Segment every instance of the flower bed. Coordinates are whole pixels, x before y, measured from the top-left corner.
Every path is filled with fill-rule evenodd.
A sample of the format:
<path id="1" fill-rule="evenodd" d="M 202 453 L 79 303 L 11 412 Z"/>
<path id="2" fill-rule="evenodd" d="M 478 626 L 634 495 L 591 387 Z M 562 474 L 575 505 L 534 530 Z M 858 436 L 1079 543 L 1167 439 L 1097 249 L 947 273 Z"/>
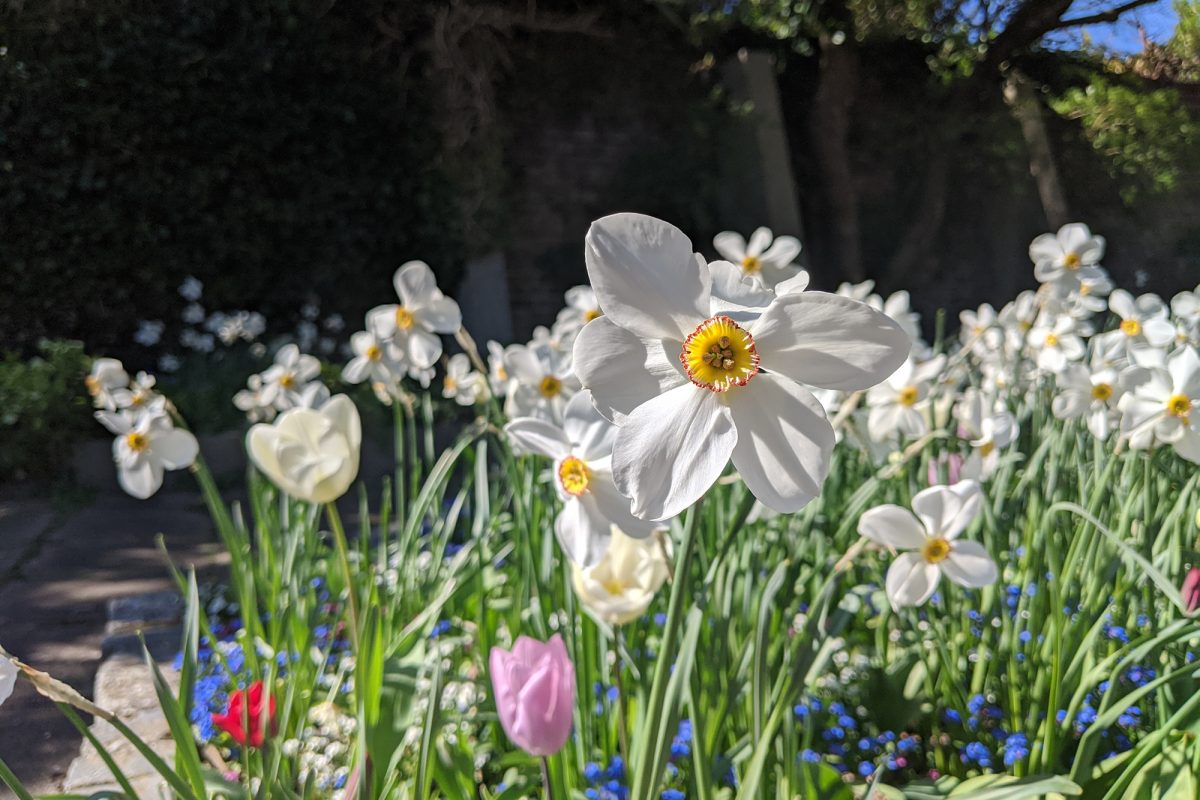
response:
<path id="1" fill-rule="evenodd" d="M 252 791 L 287 797 L 682 798 L 1122 797 L 1195 796 L 1197 758 L 1200 570 L 1179 588 L 1196 556 L 1200 434 L 1200 297 L 1186 290 L 1167 302 L 1114 289 L 1099 265 L 1105 242 L 1078 223 L 1038 238 L 1029 249 L 1039 286 L 1003 307 L 962 312 L 960 332 L 925 343 L 905 292 L 883 300 L 866 284 L 817 293 L 793 262 L 800 244 L 788 237 L 720 235 L 714 244 L 725 260 L 707 262 L 675 227 L 628 213 L 594 222 L 584 247 L 592 286 L 572 289 L 555 324 L 524 344 L 478 349 L 423 262 L 404 264 L 394 278 L 399 301 L 369 311 L 341 380 L 368 384 L 393 415 L 395 467 L 374 507 L 357 481 L 363 430 L 355 403 L 319 382 L 319 363 L 290 345 L 237 398 L 252 420 L 248 506 L 226 507 L 182 417 L 145 375 L 132 380 L 119 362 L 98 358 L 89 381 L 99 420 L 113 433 L 118 479 L 132 495 L 153 495 L 167 470 L 191 469 L 232 559 L 228 585 L 214 592 L 176 574 L 187 608 L 177 694 L 160 678 L 159 697 L 177 744 L 175 764 L 157 763 L 174 794 L 195 798 Z M 441 369 L 441 394 L 476 415 L 446 451 L 436 453 L 430 383 Z M 53 699 L 108 718 L 68 688 L 17 660 L 0 659 L 7 681 L 22 673 Z M 445 359 L 442 336 L 453 334 L 462 352 Z"/>

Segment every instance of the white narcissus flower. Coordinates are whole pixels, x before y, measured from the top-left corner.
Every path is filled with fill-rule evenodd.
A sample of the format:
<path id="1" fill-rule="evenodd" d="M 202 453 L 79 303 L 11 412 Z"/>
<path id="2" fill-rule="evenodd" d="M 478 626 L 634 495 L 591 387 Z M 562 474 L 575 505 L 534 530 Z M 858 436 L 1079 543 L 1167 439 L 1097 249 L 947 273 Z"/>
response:
<path id="1" fill-rule="evenodd" d="M 410 261 L 400 267 L 394 275 L 394 286 L 401 303 L 378 306 L 367 313 L 368 327 L 378 338 L 391 340 L 399 351 L 393 360 L 402 361 L 419 370 L 433 367 L 442 354 L 442 343 L 437 334 L 454 334 L 461 326 L 461 314 L 458 304 L 453 300 L 444 296 L 438 287 L 432 270 L 423 261 Z"/>
<path id="2" fill-rule="evenodd" d="M 722 257 L 737 266 L 747 275 L 755 277 L 769 288 L 797 276 L 802 270 L 792 264 L 803 247 L 797 238 L 790 236 L 774 237 L 770 228 L 759 227 L 751 235 L 749 243 L 737 232 L 727 231 L 715 235 L 713 243 L 714 247 Z"/>
<path id="3" fill-rule="evenodd" d="M 984 303 L 974 311 L 968 309 L 960 312 L 959 317 L 961 326 L 959 336 L 960 340 L 964 346 L 970 347 L 972 352 L 979 357 L 984 357 L 990 352 L 998 350 L 1002 346 L 1004 335 L 1002 330 L 998 325 L 998 314 L 989 303 Z"/>
<path id="4" fill-rule="evenodd" d="M 1035 266 L 1035 276 L 1041 283 L 1052 283 L 1064 288 L 1073 288 L 1083 279 L 1095 279 L 1103 276 L 1104 272 L 1098 265 L 1106 250 L 1104 237 L 1093 235 L 1087 225 L 1080 223 L 1070 223 L 1060 228 L 1057 234 L 1045 233 L 1035 238 L 1029 247 L 1029 255 Z"/>
<path id="5" fill-rule="evenodd" d="M 295 498 L 314 503 L 327 503 L 336 500 L 348 490 L 357 476 L 361 441 L 361 421 L 354 403 L 346 395 L 335 395 L 318 409 L 294 408 L 284 412 L 271 424 L 255 424 L 247 434 L 247 450 L 256 467 L 283 491 Z"/>
<path id="6" fill-rule="evenodd" d="M 358 384 L 368 380 L 375 382 L 392 382 L 402 377 L 405 371 L 404 366 L 393 359 L 394 349 L 388 347 L 388 342 L 382 340 L 369 329 L 352 334 L 350 344 L 354 356 L 343 369 L 342 379 L 349 384 Z"/>
<path id="7" fill-rule="evenodd" d="M 919 437 L 929 432 L 929 426 L 921 410 L 929 393 L 929 384 L 939 376 L 944 368 L 946 359 L 944 355 L 939 355 L 919 365 L 910 357 L 883 383 L 871 388 L 867 394 L 867 403 L 870 409 L 867 422 L 868 435 L 875 441 L 882 441 L 898 434 L 910 437 Z"/>
<path id="8" fill-rule="evenodd" d="M 526 346 L 511 347 L 505 350 L 505 369 L 511 380 L 504 412 L 511 418 L 526 416 L 536 417 L 560 425 L 567 404 L 580 388 L 579 380 L 572 370 L 571 354 L 549 345 L 547 339 L 539 337 Z"/>
<path id="9" fill-rule="evenodd" d="M 595 294 L 591 287 L 586 285 L 580 285 L 567 290 L 565 294 L 566 307 L 558 313 L 555 326 L 561 335 L 571 339 L 586 324 L 601 314 Z"/>
<path id="10" fill-rule="evenodd" d="M 1133 449 L 1148 449 L 1157 441 L 1171 444 L 1179 455 L 1192 462 L 1200 463 L 1200 357 L 1194 347 L 1184 346 L 1167 357 L 1165 368 L 1134 366 L 1122 373 L 1121 382 L 1126 391 L 1118 405 L 1122 412 L 1121 431 Z"/>
<path id="11" fill-rule="evenodd" d="M 1151 347 L 1165 347 L 1175 339 L 1175 327 L 1169 319 L 1167 307 L 1160 298 L 1152 294 L 1144 294 L 1135 299 L 1126 291 L 1117 288 L 1110 295 L 1108 302 L 1110 310 L 1122 320 L 1117 329 L 1101 336 L 1106 340 L 1123 342 L 1128 349 Z"/>
<path id="12" fill-rule="evenodd" d="M 117 406 L 114 394 L 117 390 L 126 388 L 130 379 L 120 360 L 109 358 L 97 358 L 93 362 L 88 376 L 84 380 L 86 388 L 93 399 L 95 407 L 115 411 Z"/>
<path id="13" fill-rule="evenodd" d="M 954 415 L 959 423 L 959 436 L 969 440 L 972 450 L 962 467 L 961 474 L 966 477 L 982 481 L 988 479 L 995 471 L 999 463 L 1001 451 L 1016 440 L 1020 433 L 1019 423 L 1013 414 L 999 407 L 982 392 L 974 388 L 968 388 L 954 409 Z"/>
<path id="14" fill-rule="evenodd" d="M 1086 416 L 1086 425 L 1093 436 L 1102 440 L 1107 439 L 1116 422 L 1116 408 L 1120 393 L 1116 370 L 1109 369 L 1090 370 L 1082 365 L 1072 364 L 1057 376 L 1059 394 L 1052 399 L 1052 412 L 1058 419 L 1071 419 Z"/>
<path id="15" fill-rule="evenodd" d="M 309 382 L 320 374 L 320 362 L 316 357 L 302 353 L 296 344 L 287 344 L 279 349 L 275 357 L 275 363 L 262 374 L 262 398 L 279 410 L 286 410 L 301 405 L 301 397 Z"/>
<path id="16" fill-rule="evenodd" d="M 603 622 L 614 626 L 629 623 L 645 614 L 656 594 L 671 573 L 668 561 L 667 541 L 660 533 L 650 537 L 636 538 L 627 535 L 613 525 L 609 545 L 602 559 L 590 567 L 584 568 L 572 562 L 573 582 L 577 595 L 586 607 Z"/>
<path id="17" fill-rule="evenodd" d="M 15 664 L 8 658 L 0 656 L 0 705 L 2 705 L 11 695 L 14 690 L 19 671 Z"/>
<path id="18" fill-rule="evenodd" d="M 236 393 L 233 398 L 233 405 L 245 413 L 250 422 L 270 421 L 276 416 L 276 410 L 274 404 L 267 399 L 264 392 L 264 384 L 261 374 L 252 374 L 247 381 L 247 388 Z"/>
<path id="19" fill-rule="evenodd" d="M 513 380 L 508 371 L 506 358 L 512 352 L 521 345 L 509 345 L 507 348 L 494 340 L 489 340 L 487 344 L 489 374 L 488 378 L 490 391 L 497 397 L 505 397 L 509 392 Z"/>
<path id="20" fill-rule="evenodd" d="M 481 374 L 473 370 L 469 357 L 465 354 L 460 353 L 453 356 L 448 360 L 443 381 L 443 398 L 454 399 L 459 405 L 470 406 L 487 396 L 487 382 Z"/>
<path id="21" fill-rule="evenodd" d="M 1050 373 L 1059 373 L 1071 362 L 1080 360 L 1086 354 L 1086 347 L 1076 331 L 1076 321 L 1065 314 L 1048 319 L 1044 318 L 1029 332 L 1027 342 L 1036 355 L 1036 362 L 1039 368 Z"/>
<path id="22" fill-rule="evenodd" d="M 131 496 L 141 499 L 149 498 L 161 487 L 164 471 L 182 469 L 191 466 L 199 452 L 197 440 L 189 431 L 175 428 L 170 418 L 163 410 L 165 399 L 159 398 L 144 413 L 136 415 L 128 411 L 117 412 L 96 411 L 96 419 L 116 436 L 113 445 L 113 454 L 117 467 L 119 484 Z"/>
<path id="23" fill-rule="evenodd" d="M 545 456 L 554 460 L 552 475 L 555 487 L 564 504 L 555 522 L 555 532 L 563 549 L 572 561 L 584 567 L 590 567 L 599 561 L 609 546 L 611 528 L 614 524 L 629 535 L 643 538 L 650 535 L 657 525 L 636 518 L 629 512 L 629 501 L 617 490 L 613 479 L 611 461 L 615 427 L 598 413 L 589 392 L 581 391 L 567 404 L 561 427 L 541 418 L 521 417 L 511 420 L 505 428 L 517 451 Z"/>
<path id="24" fill-rule="evenodd" d="M 803 384 L 828 389 L 865 390 L 896 370 L 909 352 L 909 340 L 894 321 L 858 302 L 825 293 L 805 292 L 776 298 L 764 311 L 737 319 L 720 311 L 722 301 L 713 299 L 709 266 L 694 258 L 690 240 L 672 224 L 638 214 L 617 214 L 594 222 L 587 235 L 585 254 L 590 280 L 605 313 L 581 330 L 574 347 L 574 366 L 584 386 L 591 389 L 598 410 L 619 425 L 613 452 L 613 474 L 620 491 L 632 500 L 632 512 L 642 519 L 661 520 L 675 516 L 701 497 L 731 461 L 755 496 L 767 506 L 783 513 L 798 510 L 818 494 L 827 473 L 835 435 L 822 407 Z"/>
<path id="25" fill-rule="evenodd" d="M 128 409 L 136 415 L 145 412 L 160 395 L 153 390 L 157 380 L 153 376 L 141 370 L 127 387 L 120 388 L 113 390 L 112 395 L 118 409 Z"/>
<path id="26" fill-rule="evenodd" d="M 951 486 L 934 486 L 919 493 L 912 499 L 912 510 L 889 504 L 870 509 L 860 519 L 857 532 L 870 540 L 902 552 L 890 566 L 886 578 L 886 593 L 894 609 L 923 604 L 932 596 L 943 574 L 953 582 L 968 588 L 980 588 L 995 582 L 998 576 L 997 565 L 980 543 L 957 538 L 971 523 L 980 511 L 983 497 L 979 484 L 970 479 Z"/>

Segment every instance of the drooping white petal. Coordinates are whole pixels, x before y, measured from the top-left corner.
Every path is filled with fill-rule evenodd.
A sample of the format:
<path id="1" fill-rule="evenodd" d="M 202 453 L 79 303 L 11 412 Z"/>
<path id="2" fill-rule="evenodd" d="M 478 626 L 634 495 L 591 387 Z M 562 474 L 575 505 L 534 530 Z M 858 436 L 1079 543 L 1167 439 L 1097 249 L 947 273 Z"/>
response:
<path id="1" fill-rule="evenodd" d="M 744 238 L 741 234 L 731 231 L 726 231 L 716 235 L 713 242 L 714 247 L 723 258 L 734 263 L 739 263 L 746 255 L 746 243 Z"/>
<path id="2" fill-rule="evenodd" d="M 790 265 L 801 252 L 801 243 L 797 238 L 790 236 L 780 236 L 774 240 L 770 247 L 762 255 L 762 260 L 782 266 Z"/>
<path id="3" fill-rule="evenodd" d="M 415 327 L 407 332 L 405 354 L 410 364 L 419 369 L 429 368 L 436 364 L 442 353 L 442 344 L 438 336 L 425 330 Z"/>
<path id="4" fill-rule="evenodd" d="M 394 287 L 404 307 L 416 307 L 423 306 L 440 295 L 433 272 L 423 261 L 409 261 L 402 265 L 394 275 Z"/>
<path id="5" fill-rule="evenodd" d="M 966 480 L 951 486 L 933 486 L 913 496 L 912 505 L 913 510 L 925 526 L 930 536 L 938 536 L 948 539 L 953 539 L 966 528 L 979 512 L 982 504 L 982 489 L 976 481 Z"/>
<path id="6" fill-rule="evenodd" d="M 637 407 L 648 400 L 685 383 L 690 383 L 684 374 L 678 360 L 678 351 L 668 354 L 661 341 L 641 339 L 605 317 L 600 317 L 585 325 L 576 338 L 573 350 L 573 366 L 584 387 L 591 390 L 594 402 L 600 413 L 618 423 Z"/>
<path id="7" fill-rule="evenodd" d="M 577 454 L 587 463 L 610 455 L 616 432 L 616 427 L 595 408 L 590 390 L 584 389 L 573 396 L 564 409 L 563 420 L 563 432 Z"/>
<path id="8" fill-rule="evenodd" d="M 998 577 L 998 567 L 981 543 L 969 540 L 961 540 L 953 543 L 950 552 L 944 560 L 938 565 L 947 578 L 960 585 L 971 588 L 980 588 L 994 583 Z"/>
<path id="9" fill-rule="evenodd" d="M 828 473 L 835 435 L 822 406 L 807 389 L 782 376 L 764 373 L 756 376 L 749 384 L 730 393 L 729 406 L 737 433 L 737 442 L 732 455 L 734 466 L 757 499 L 772 510 L 788 513 L 797 511 L 817 496 Z"/>
<path id="10" fill-rule="evenodd" d="M 153 458 L 143 457 L 128 465 L 122 465 L 118 470 L 118 482 L 127 493 L 138 499 L 146 499 L 153 495 L 161 487 L 163 476 L 163 466 Z"/>
<path id="11" fill-rule="evenodd" d="M 804 292 L 777 298 L 750 328 L 756 342 L 763 369 L 780 373 L 803 383 L 822 388 L 849 390 L 865 389 L 886 379 L 905 361 L 912 347 L 909 338 L 895 321 L 863 303 L 839 296 L 820 292 Z"/>
<path id="12" fill-rule="evenodd" d="M 661 220 L 640 214 L 622 213 L 605 217 L 592 223 L 585 240 L 585 259 L 590 280 L 604 314 L 615 323 L 641 337 L 682 341 L 709 313 L 709 277 L 706 264 L 699 268 L 693 259 L 691 242 L 679 229 Z"/>
<path id="13" fill-rule="evenodd" d="M 893 608 L 920 605 L 927 601 L 936 589 L 940 576 L 940 570 L 934 565 L 927 563 L 919 553 L 902 553 L 890 566 L 886 576 L 885 589 Z"/>
<path id="14" fill-rule="evenodd" d="M 509 422 L 504 428 L 511 440 L 514 451 L 524 454 L 535 454 L 557 459 L 567 456 L 571 451 L 570 443 L 562 429 L 546 421 L 532 417 L 519 417 Z"/>
<path id="15" fill-rule="evenodd" d="M 462 320 L 461 311 L 456 301 L 446 297 L 438 297 L 430 300 L 426 305 L 413 310 L 415 321 L 427 329 L 436 333 L 453 334 L 461 328 Z"/>
<path id="16" fill-rule="evenodd" d="M 611 470 L 611 464 L 606 460 L 599 462 L 589 462 L 588 466 L 592 472 L 587 494 L 591 496 L 596 504 L 598 512 L 628 535 L 637 538 L 645 538 L 661 525 L 656 522 L 644 520 L 632 516 L 629 499 L 620 493 L 615 485 Z"/>
<path id="17" fill-rule="evenodd" d="M 611 524 L 601 513 L 594 499 L 585 494 L 579 497 L 567 500 L 555 521 L 555 532 L 561 547 L 570 559 L 581 566 L 586 568 L 600 561 L 608 546 L 611 536 Z"/>
<path id="18" fill-rule="evenodd" d="M 926 541 L 926 532 L 920 521 L 907 509 L 891 503 L 870 509 L 860 517 L 858 528 L 859 534 L 875 542 L 900 550 L 920 550 Z"/>
<path id="19" fill-rule="evenodd" d="M 167 469 L 181 469 L 191 466 L 199 453 L 198 443 L 194 435 L 185 430 L 175 429 L 154 435 L 152 449 L 154 457 L 162 462 Z"/>
<path id="20" fill-rule="evenodd" d="M 727 407 L 722 404 L 716 394 L 695 386 L 689 382 L 652 399 L 633 410 L 619 429 L 613 452 L 613 472 L 618 489 L 632 500 L 631 511 L 641 519 L 663 520 L 677 515 L 698 500 L 717 479 L 727 464 L 737 442 L 738 435 Z"/>

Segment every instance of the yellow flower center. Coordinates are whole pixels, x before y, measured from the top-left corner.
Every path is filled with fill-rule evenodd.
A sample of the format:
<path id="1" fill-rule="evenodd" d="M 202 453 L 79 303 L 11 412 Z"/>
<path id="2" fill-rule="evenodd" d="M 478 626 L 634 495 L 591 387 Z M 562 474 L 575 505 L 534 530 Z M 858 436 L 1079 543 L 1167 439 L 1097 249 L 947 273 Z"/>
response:
<path id="1" fill-rule="evenodd" d="M 92 397 L 99 396 L 101 388 L 99 380 L 94 375 L 88 375 L 84 380 L 85 386 L 87 390 Z"/>
<path id="2" fill-rule="evenodd" d="M 127 445 L 133 452 L 138 453 L 144 452 L 149 446 L 149 440 L 144 434 L 137 432 L 131 432 L 126 435 L 125 440 Z"/>
<path id="3" fill-rule="evenodd" d="M 1182 418 L 1186 419 L 1192 407 L 1192 403 L 1189 398 L 1180 394 L 1171 396 L 1166 403 L 1168 413 L 1176 417 Z"/>
<path id="4" fill-rule="evenodd" d="M 583 315 L 585 320 L 585 322 L 589 322 L 601 316 L 602 316 L 602 312 L 597 308 L 586 310 Z"/>
<path id="5" fill-rule="evenodd" d="M 1054 333 L 1047 333 L 1045 340 L 1045 346 L 1050 347 L 1057 347 L 1059 344 L 1059 340 L 1058 336 Z"/>
<path id="6" fill-rule="evenodd" d="M 946 559 L 951 551 L 950 543 L 944 538 L 940 537 L 928 538 L 922 548 L 922 556 L 927 563 L 936 564 Z"/>
<path id="7" fill-rule="evenodd" d="M 458 387 L 458 381 L 454 378 L 448 375 L 444 377 L 443 382 L 444 391 L 452 393 L 456 392 Z"/>
<path id="8" fill-rule="evenodd" d="M 1078 254 L 1072 252 L 1066 254 L 1064 258 L 1064 265 L 1067 270 L 1073 271 L 1078 270 L 1081 265 L 1081 260 Z"/>
<path id="9" fill-rule="evenodd" d="M 909 407 L 913 406 L 917 401 L 920 394 L 916 386 L 908 385 L 901 389 L 898 394 L 897 399 L 898 403 L 904 406 Z"/>
<path id="10" fill-rule="evenodd" d="M 1086 282 L 1081 284 L 1078 290 L 1079 294 L 1083 296 L 1089 296 L 1092 290 L 1091 284 Z"/>
<path id="11" fill-rule="evenodd" d="M 378 361 L 381 357 L 381 350 L 377 345 L 373 344 L 366 348 L 365 354 L 368 359 L 372 361 Z"/>
<path id="12" fill-rule="evenodd" d="M 145 404 L 148 398 L 148 393 L 140 389 L 138 389 L 132 393 L 131 400 L 131 404 L 135 406 L 141 406 Z"/>
<path id="13" fill-rule="evenodd" d="M 610 596 L 619 596 L 623 594 L 624 590 L 624 585 L 617 577 L 613 576 L 605 580 L 601 581 L 601 585 Z"/>
<path id="14" fill-rule="evenodd" d="M 280 379 L 279 383 L 284 389 L 291 389 L 295 384 L 295 377 L 290 373 L 285 373 Z"/>
<path id="15" fill-rule="evenodd" d="M 679 358 L 681 363 L 690 380 L 697 386 L 716 392 L 723 392 L 735 386 L 744 386 L 758 373 L 759 359 L 753 337 L 733 320 L 727 316 L 722 315 L 705 320 L 685 339 Z"/>
<path id="16" fill-rule="evenodd" d="M 587 489 L 591 479 L 591 471 L 581 459 L 573 456 L 568 456 L 560 464 L 558 470 L 558 476 L 560 484 L 565 492 L 573 496 L 578 496 L 584 493 Z"/>
<path id="17" fill-rule="evenodd" d="M 397 327 L 402 330 L 407 330 L 413 327 L 414 321 L 414 317 L 412 313 L 402 306 L 397 306 L 395 313 L 395 322 Z"/>
<path id="18" fill-rule="evenodd" d="M 543 377 L 539 385 L 539 390 L 543 397 L 548 398 L 552 398 L 558 395 L 562 389 L 562 381 L 554 376 L 548 375 Z"/>
<path id="19" fill-rule="evenodd" d="M 744 272 L 748 274 L 758 274 L 761 270 L 761 262 L 758 257 L 747 255 L 741 260 L 740 265 Z"/>
<path id="20" fill-rule="evenodd" d="M 1093 386 L 1091 392 L 1091 396 L 1093 400 L 1103 402 L 1109 400 L 1113 394 L 1113 389 L 1111 385 L 1106 383 L 1098 383 Z"/>
<path id="21" fill-rule="evenodd" d="M 1133 337 L 1139 335 L 1142 329 L 1139 321 L 1135 319 L 1125 319 L 1120 325 L 1120 330 L 1128 336 Z"/>
<path id="22" fill-rule="evenodd" d="M 982 456 L 989 456 L 995 449 L 995 442 L 988 440 L 978 447 Z"/>

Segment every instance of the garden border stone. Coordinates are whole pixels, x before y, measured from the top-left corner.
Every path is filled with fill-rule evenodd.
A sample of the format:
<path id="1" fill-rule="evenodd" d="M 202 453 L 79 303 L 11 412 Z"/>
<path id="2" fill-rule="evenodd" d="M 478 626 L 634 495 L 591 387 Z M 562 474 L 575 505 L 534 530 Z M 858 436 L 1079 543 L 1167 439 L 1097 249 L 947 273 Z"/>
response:
<path id="1" fill-rule="evenodd" d="M 178 676 L 170 664 L 178 650 L 182 634 L 181 622 L 184 606 L 178 593 L 167 591 L 136 595 L 109 601 L 101 663 L 96 673 L 93 700 L 97 705 L 114 713 L 169 763 L 174 755 L 174 743 L 154 689 L 152 671 L 143 659 L 140 632 L 172 690 L 178 690 Z M 106 721 L 97 718 L 89 728 L 97 740 L 104 745 L 139 797 L 166 797 L 170 794 L 165 783 L 145 758 Z M 69 765 L 63 786 L 63 792 L 89 795 L 102 791 L 121 791 L 115 780 L 92 744 L 85 739 L 78 755 Z"/>

